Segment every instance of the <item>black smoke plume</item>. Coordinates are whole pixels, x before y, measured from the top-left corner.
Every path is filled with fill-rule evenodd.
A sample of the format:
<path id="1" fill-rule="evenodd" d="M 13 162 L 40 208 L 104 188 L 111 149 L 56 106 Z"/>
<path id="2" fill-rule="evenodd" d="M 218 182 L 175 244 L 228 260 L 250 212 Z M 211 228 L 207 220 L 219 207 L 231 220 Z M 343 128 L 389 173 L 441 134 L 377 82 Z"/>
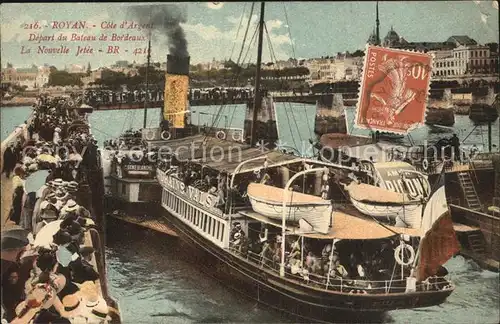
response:
<path id="1" fill-rule="evenodd" d="M 166 36 L 169 49 L 169 54 L 176 56 L 185 57 L 189 56 L 187 46 L 187 42 L 184 31 L 180 24 L 187 22 L 187 13 L 184 6 L 173 4 L 160 4 L 156 5 L 149 5 L 129 6 L 129 14 L 140 24 L 153 24 L 153 30 L 158 32 L 161 36 Z"/>

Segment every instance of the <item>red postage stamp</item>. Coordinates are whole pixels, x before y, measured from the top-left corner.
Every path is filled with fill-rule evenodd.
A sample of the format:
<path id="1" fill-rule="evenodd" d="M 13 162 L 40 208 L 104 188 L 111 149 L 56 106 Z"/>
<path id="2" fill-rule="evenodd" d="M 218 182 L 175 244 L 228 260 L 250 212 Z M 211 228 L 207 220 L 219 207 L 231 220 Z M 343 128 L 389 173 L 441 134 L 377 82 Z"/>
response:
<path id="1" fill-rule="evenodd" d="M 374 46 L 367 46 L 359 98 L 356 113 L 356 126 L 361 128 L 401 134 L 407 133 L 425 122 L 426 103 L 430 84 L 432 59 L 431 55 L 423 53 L 412 52 Z"/>

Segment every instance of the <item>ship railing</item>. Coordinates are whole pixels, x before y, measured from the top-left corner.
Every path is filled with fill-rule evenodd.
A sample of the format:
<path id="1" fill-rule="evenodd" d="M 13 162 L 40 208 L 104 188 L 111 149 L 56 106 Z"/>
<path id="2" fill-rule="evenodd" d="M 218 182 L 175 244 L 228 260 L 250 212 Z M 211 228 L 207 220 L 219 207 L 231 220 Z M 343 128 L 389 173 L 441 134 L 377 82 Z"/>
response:
<path id="1" fill-rule="evenodd" d="M 299 270 L 300 274 L 292 274 L 290 265 L 286 266 L 285 278 L 291 279 L 304 285 L 320 289 L 335 291 L 352 294 L 382 294 L 403 293 L 407 292 L 407 279 L 377 280 L 368 280 L 345 278 L 334 276 L 325 276 L 309 272 L 305 272 Z M 228 247 L 229 251 L 233 254 L 255 264 L 260 268 L 279 276 L 279 261 L 270 259 L 250 251 L 244 254 L 236 247 Z M 415 289 L 411 291 L 436 291 L 448 289 L 452 289 L 453 285 L 444 277 L 432 276 L 421 282 L 415 284 Z"/>

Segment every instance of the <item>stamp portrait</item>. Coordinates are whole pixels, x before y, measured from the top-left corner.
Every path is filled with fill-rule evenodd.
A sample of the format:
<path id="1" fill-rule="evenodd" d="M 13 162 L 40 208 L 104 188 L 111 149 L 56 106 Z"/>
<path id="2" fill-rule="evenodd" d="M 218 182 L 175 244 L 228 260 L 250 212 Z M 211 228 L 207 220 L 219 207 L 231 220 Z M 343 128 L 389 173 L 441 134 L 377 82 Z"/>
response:
<path id="1" fill-rule="evenodd" d="M 368 45 L 365 52 L 365 59 L 355 121 L 357 127 L 386 132 L 401 134 L 405 134 L 425 121 L 425 113 L 431 75 L 432 56 L 428 54 Z"/>

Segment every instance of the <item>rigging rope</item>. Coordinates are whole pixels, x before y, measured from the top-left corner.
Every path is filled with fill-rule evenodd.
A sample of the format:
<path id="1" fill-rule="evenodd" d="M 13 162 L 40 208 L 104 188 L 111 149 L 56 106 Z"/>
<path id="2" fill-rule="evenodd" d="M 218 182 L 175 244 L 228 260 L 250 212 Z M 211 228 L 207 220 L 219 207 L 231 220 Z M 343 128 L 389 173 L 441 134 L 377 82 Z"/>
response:
<path id="1" fill-rule="evenodd" d="M 271 60 L 273 60 L 277 63 L 278 62 L 271 40 L 266 24 L 264 24 L 267 39 L 268 39 L 269 50 L 270 52 Z M 302 137 L 300 133 L 299 129 L 293 110 L 293 108 L 290 102 L 288 102 L 288 107 L 290 108 L 290 112 L 299 136 L 300 141 L 302 142 Z M 287 111 L 286 103 L 284 103 L 283 107 L 284 105 L 285 112 L 287 116 L 288 123 L 290 130 L 290 134 L 294 143 L 295 149 L 298 150 L 297 144 L 294 136 Z M 282 82 L 282 89 L 283 87 L 284 81 L 282 77 L 280 77 L 280 78 Z M 278 70 L 280 70 L 279 67 L 278 65 Z"/>
<path id="2" fill-rule="evenodd" d="M 248 32 L 250 25 L 254 9 L 255 3 L 253 1 L 249 16 L 247 24 L 247 28 L 246 28 L 242 44 L 242 47 L 240 53 L 238 57 L 237 62 L 240 62 L 242 52 L 244 47 L 245 47 L 245 43 L 247 38 Z"/>
<path id="3" fill-rule="evenodd" d="M 243 53 L 246 40 L 248 34 L 248 30 L 250 26 L 252 14 L 253 14 L 254 4 L 252 4 L 250 15 L 248 20 L 246 29 L 244 37 L 238 58 L 236 64 L 238 68 L 237 72 L 234 76 L 233 80 L 231 80 L 230 85 L 237 84 L 238 81 L 241 73 L 240 65 L 240 61 L 242 53 Z M 225 105 L 226 104 L 222 103 L 209 129 L 210 132 L 218 122 L 221 114 L 224 109 Z M 233 117 L 234 115 L 235 109 L 233 109 Z M 232 124 L 232 117 L 231 120 L 229 124 Z M 205 141 L 207 137 L 205 135 Z M 256 33 L 255 31 L 254 38 Z"/>
<path id="4" fill-rule="evenodd" d="M 294 45 L 292 38 L 290 26 L 289 22 L 286 8 L 286 4 L 284 2 L 283 5 L 285 15 L 286 23 L 288 28 L 288 32 L 291 44 L 292 50 L 292 54 L 293 54 L 292 58 L 295 59 L 296 59 L 296 57 Z"/>
<path id="5" fill-rule="evenodd" d="M 240 29 L 242 25 L 242 23 L 244 16 L 247 3 L 245 1 L 242 13 L 240 20 L 240 21 L 235 38 L 229 59 L 230 60 L 232 60 L 232 56 L 234 51 L 238 36 L 239 36 Z M 254 5 L 255 4 L 252 4 L 252 8 Z M 251 18 L 251 13 L 250 16 Z"/>
<path id="6" fill-rule="evenodd" d="M 243 65 L 243 61 L 244 63 L 246 59 L 249 51 L 255 38 L 257 34 L 258 29 L 258 25 L 257 25 L 253 35 L 249 43 L 249 46 L 246 54 L 242 62 L 242 67 Z M 235 113 L 236 109 L 233 109 L 230 120 L 229 119 L 229 124 L 233 124 L 232 123 Z M 239 71 L 238 69 L 238 73 L 236 77 L 236 81 L 238 80 L 242 69 L 240 69 Z M 237 62 L 238 66 L 239 66 L 240 61 Z M 244 50 L 242 47 L 242 51 Z"/>

